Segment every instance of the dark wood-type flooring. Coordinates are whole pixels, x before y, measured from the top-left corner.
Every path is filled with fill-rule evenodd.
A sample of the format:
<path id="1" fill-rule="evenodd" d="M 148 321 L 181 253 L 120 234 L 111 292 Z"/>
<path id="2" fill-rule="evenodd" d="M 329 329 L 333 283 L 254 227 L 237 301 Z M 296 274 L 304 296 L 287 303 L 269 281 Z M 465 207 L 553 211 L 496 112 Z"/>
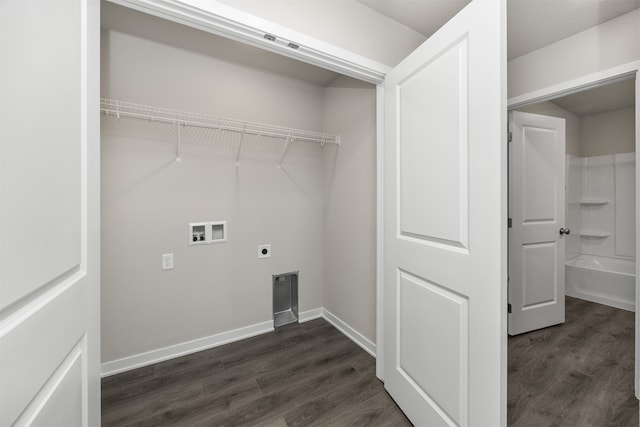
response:
<path id="1" fill-rule="evenodd" d="M 319 319 L 298 325 L 289 325 L 277 331 L 102 379 L 102 426 L 309 426 L 407 426 L 411 425 L 384 390 L 382 384 L 375 376 L 375 360 L 324 320 Z M 634 396 L 634 313 L 567 297 L 565 324 L 509 338 L 508 425 L 516 426 L 638 427 L 638 402 Z"/>
<path id="2" fill-rule="evenodd" d="M 273 332 L 102 379 L 102 426 L 279 426 L 407 426 L 411 425 L 384 390 L 383 385 L 375 376 L 375 360 L 324 320 L 318 319 L 298 325 L 288 325 Z"/>
<path id="3" fill-rule="evenodd" d="M 514 426 L 639 427 L 638 400 L 634 397 L 635 313 L 573 298 L 566 297 L 566 323 L 509 338 L 508 351 L 508 424 Z"/>

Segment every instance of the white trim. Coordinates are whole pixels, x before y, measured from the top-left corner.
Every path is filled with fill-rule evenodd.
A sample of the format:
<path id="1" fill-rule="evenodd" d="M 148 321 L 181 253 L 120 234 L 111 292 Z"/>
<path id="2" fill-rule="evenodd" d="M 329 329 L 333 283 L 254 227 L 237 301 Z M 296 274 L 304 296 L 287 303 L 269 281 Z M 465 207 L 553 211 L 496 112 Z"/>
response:
<path id="1" fill-rule="evenodd" d="M 82 0 L 80 4 L 80 141 L 80 191 L 81 195 L 80 212 L 81 231 L 80 246 L 80 270 L 87 275 L 85 279 L 89 287 L 99 286 L 98 281 L 94 283 L 92 279 L 99 276 L 93 270 L 90 258 L 99 247 L 91 245 L 92 239 L 97 236 L 91 233 L 90 228 L 96 216 L 91 207 L 92 202 L 91 195 L 96 188 L 95 172 L 90 170 L 89 165 L 93 151 L 90 145 L 93 141 L 90 137 L 95 136 L 95 128 L 92 129 L 89 114 L 93 114 L 89 100 L 94 93 L 90 85 L 91 60 L 96 61 L 97 55 L 88 47 L 93 40 L 89 38 L 90 24 L 97 25 L 96 20 L 91 20 L 88 1 Z M 92 314 L 87 317 L 86 331 L 82 339 L 83 344 L 76 358 L 81 356 L 82 408 L 82 424 L 87 426 L 97 420 L 100 406 L 95 389 L 90 390 L 90 384 L 95 384 L 95 380 L 99 375 L 99 364 L 100 318 L 94 314 L 92 309 L 88 311 Z M 91 308 L 95 307 L 95 292 L 87 292 L 87 303 Z M 87 334 L 91 335 L 91 354 L 87 354 Z M 69 362 L 64 377 L 68 374 L 74 362 Z M 36 418 L 29 418 L 23 425 L 31 425 Z M 94 331 L 98 331 L 98 336 L 93 337 Z M 61 378 L 55 388 L 57 388 L 62 380 Z M 91 31 L 99 31 L 92 27 Z M 50 399 L 53 392 L 46 399 Z M 20 425 L 21 420 L 15 424 Z M 98 327 L 94 328 L 97 321 Z"/>
<path id="2" fill-rule="evenodd" d="M 511 98 L 507 100 L 508 109 L 513 109 L 528 104 L 540 102 L 566 95 L 600 84 L 609 82 L 632 75 L 640 69 L 640 60 L 628 63 L 561 83 Z"/>
<path id="3" fill-rule="evenodd" d="M 384 381 L 384 302 L 383 298 L 384 292 L 384 193 L 383 189 L 384 181 L 384 83 L 379 83 L 376 89 L 376 128 L 376 167 L 377 171 L 376 176 L 376 212 L 377 216 L 376 233 L 376 330 L 376 343 L 377 347 L 376 362 L 376 376 L 382 381 Z"/>
<path id="4" fill-rule="evenodd" d="M 640 69 L 640 61 L 638 61 L 636 68 L 635 93 L 635 128 L 636 144 L 635 143 L 636 152 L 635 158 L 636 166 L 636 240 L 635 238 L 636 248 L 640 248 L 640 229 L 638 222 L 640 215 L 640 173 L 638 170 L 638 165 L 640 161 Z M 636 357 L 635 364 L 635 397 L 640 400 L 640 314 L 640 287 L 639 283 L 640 265 L 636 255 L 636 270 L 635 274 L 636 286 L 636 300 L 635 311 L 636 315 L 635 334 L 635 340 L 636 346 L 635 353 Z"/>
<path id="5" fill-rule="evenodd" d="M 558 84 L 522 95 L 508 99 L 508 109 L 513 109 L 523 105 L 545 101 L 587 88 L 625 78 L 635 74 L 636 88 L 636 164 L 640 163 L 640 107 L 640 86 L 639 82 L 640 74 L 640 61 L 634 61 L 625 64 Z M 639 284 L 640 264 L 636 257 L 636 281 L 635 350 L 635 396 L 640 400 L 640 288 Z M 637 226 L 640 212 L 640 171 L 636 170 L 636 220 Z M 640 247 L 640 227 L 636 226 L 636 247 Z"/>
<path id="6" fill-rule="evenodd" d="M 314 309 L 299 313 L 299 322 L 302 323 L 313 320 L 324 317 L 323 316 L 323 309 L 321 308 L 318 308 Z"/>
<path id="7" fill-rule="evenodd" d="M 267 321 L 205 337 L 126 357 L 102 364 L 101 376 L 105 377 L 193 353 L 274 331 L 273 320 Z M 318 308 L 299 313 L 299 322 L 303 323 L 314 319 L 323 318 L 356 344 L 375 358 L 376 354 L 376 345 L 339 318 L 324 308 Z"/>
<path id="8" fill-rule="evenodd" d="M 273 321 L 268 321 L 259 323 L 186 342 L 126 357 L 102 364 L 101 375 L 104 377 L 160 362 L 200 351 L 270 332 L 274 330 Z"/>
<path id="9" fill-rule="evenodd" d="M 314 38 L 250 14 L 214 0 L 108 0 L 114 3 L 234 40 L 270 51 L 374 84 L 382 82 L 390 67 Z M 265 33 L 274 36 L 276 41 L 265 40 Z M 294 43 L 298 48 L 292 49 L 288 43 Z"/>
<path id="10" fill-rule="evenodd" d="M 332 325 L 368 353 L 375 358 L 376 356 L 376 345 L 342 320 L 324 308 L 322 310 L 324 319 Z"/>

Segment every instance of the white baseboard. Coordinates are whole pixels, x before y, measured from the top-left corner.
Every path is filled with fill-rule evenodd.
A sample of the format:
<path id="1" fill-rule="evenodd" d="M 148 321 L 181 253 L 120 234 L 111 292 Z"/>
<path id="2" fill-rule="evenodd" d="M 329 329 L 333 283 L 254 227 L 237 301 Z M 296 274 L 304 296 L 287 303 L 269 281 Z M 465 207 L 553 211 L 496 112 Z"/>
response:
<path id="1" fill-rule="evenodd" d="M 269 332 L 274 331 L 273 321 L 267 321 L 256 324 L 186 342 L 130 356 L 101 364 L 101 375 L 104 377 L 178 357 L 226 344 Z"/>
<path id="2" fill-rule="evenodd" d="M 302 323 L 312 320 L 314 320 L 323 317 L 323 308 L 316 308 L 318 309 L 314 309 L 299 313 L 299 322 Z"/>
<path id="3" fill-rule="evenodd" d="M 256 324 L 178 344 L 151 351 L 130 356 L 101 364 L 101 376 L 105 377 L 189 354 L 237 341 L 273 331 L 273 320 Z M 299 313 L 299 319 L 301 323 L 319 318 L 323 318 L 375 358 L 376 354 L 376 345 L 329 311 L 323 308 L 318 308 Z"/>
<path id="4" fill-rule="evenodd" d="M 322 317 L 355 343 L 368 353 L 375 358 L 376 356 L 376 345 L 339 318 L 329 311 L 323 308 L 322 311 Z"/>

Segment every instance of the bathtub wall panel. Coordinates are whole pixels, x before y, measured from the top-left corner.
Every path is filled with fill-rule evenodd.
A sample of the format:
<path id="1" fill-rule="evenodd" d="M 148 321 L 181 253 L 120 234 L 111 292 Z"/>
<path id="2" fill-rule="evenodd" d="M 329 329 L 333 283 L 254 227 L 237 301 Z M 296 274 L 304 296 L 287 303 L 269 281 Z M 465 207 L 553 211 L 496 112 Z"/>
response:
<path id="1" fill-rule="evenodd" d="M 573 231 L 567 240 L 566 260 L 581 254 L 616 258 L 635 259 L 635 153 L 620 154 L 585 157 L 567 156 L 567 181 L 566 199 L 567 203 L 566 224 Z"/>
<path id="2" fill-rule="evenodd" d="M 613 256 L 615 248 L 614 243 L 615 226 L 614 195 L 615 186 L 614 182 L 615 174 L 613 156 L 607 155 L 605 156 L 583 157 L 582 182 L 582 200 L 605 200 L 609 203 L 601 204 L 581 204 L 582 219 L 581 238 L 581 253 L 602 256 Z M 600 233 L 606 234 L 610 237 L 594 236 Z"/>
<path id="3" fill-rule="evenodd" d="M 576 231 L 571 234 L 565 236 L 565 258 L 570 259 L 579 255 L 581 251 L 581 247 L 580 236 L 578 232 L 582 227 L 582 218 L 579 200 L 580 202 L 582 191 L 582 158 L 571 155 L 566 155 L 565 176 L 566 189 L 565 198 L 566 202 L 565 219 L 565 228 Z"/>
<path id="4" fill-rule="evenodd" d="M 635 216 L 635 202 L 636 198 L 635 185 L 635 153 L 615 154 L 615 255 L 622 257 L 630 257 L 635 258 L 635 230 L 636 225 Z"/>

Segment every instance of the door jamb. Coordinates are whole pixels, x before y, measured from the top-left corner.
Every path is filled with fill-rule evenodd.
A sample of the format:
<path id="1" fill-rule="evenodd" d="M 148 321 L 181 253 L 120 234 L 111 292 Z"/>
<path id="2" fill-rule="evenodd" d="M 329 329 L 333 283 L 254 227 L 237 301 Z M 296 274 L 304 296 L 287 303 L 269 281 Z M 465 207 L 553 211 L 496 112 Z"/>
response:
<path id="1" fill-rule="evenodd" d="M 379 83 L 376 88 L 376 202 L 376 243 L 377 247 L 376 252 L 376 376 L 384 383 L 384 268 L 384 190 L 383 192 L 384 181 L 384 83 Z"/>
<path id="2" fill-rule="evenodd" d="M 638 221 L 640 210 L 640 174 L 637 166 L 640 160 L 640 61 L 635 61 L 567 81 L 508 99 L 507 104 L 508 111 L 522 106 L 540 102 L 577 92 L 585 89 L 599 86 L 628 78 L 635 75 L 635 96 L 636 100 L 635 115 L 636 179 L 636 234 L 635 238 L 636 248 L 640 248 L 640 227 L 638 227 Z M 635 282 L 636 293 L 635 330 L 635 392 L 636 398 L 640 399 L 640 290 L 638 276 L 640 272 L 640 264 L 636 255 Z"/>

